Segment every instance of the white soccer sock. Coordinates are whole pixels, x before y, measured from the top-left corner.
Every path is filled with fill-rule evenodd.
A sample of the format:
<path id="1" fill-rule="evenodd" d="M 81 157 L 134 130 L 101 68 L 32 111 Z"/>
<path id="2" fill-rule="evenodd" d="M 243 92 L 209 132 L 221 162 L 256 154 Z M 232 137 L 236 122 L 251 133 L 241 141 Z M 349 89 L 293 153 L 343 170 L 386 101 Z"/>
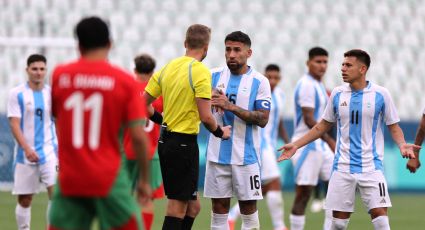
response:
<path id="1" fill-rule="evenodd" d="M 248 215 L 245 215 L 241 214 L 242 223 L 241 230 L 256 230 L 260 229 L 260 225 L 258 215 L 258 210 L 252 214 Z"/>
<path id="2" fill-rule="evenodd" d="M 51 200 L 49 200 L 47 205 L 46 214 L 46 221 L 47 225 L 50 225 L 50 217 L 49 219 L 50 214 L 51 202 Z"/>
<path id="3" fill-rule="evenodd" d="M 284 215 L 284 211 L 282 193 L 283 192 L 279 191 L 271 190 L 273 191 L 269 191 L 266 195 L 266 200 L 269 211 L 272 221 L 273 225 L 275 229 L 282 229 L 287 226 L 285 226 L 283 217 Z"/>
<path id="4" fill-rule="evenodd" d="M 325 211 L 325 218 L 323 228 L 323 230 L 329 230 L 331 229 L 332 221 L 332 217 L 333 219 L 332 212 L 334 211 L 327 209 Z"/>
<path id="5" fill-rule="evenodd" d="M 212 213 L 211 218 L 211 230 L 229 230 L 229 226 L 227 220 L 228 222 L 228 214 L 220 214 Z"/>
<path id="6" fill-rule="evenodd" d="M 239 205 L 237 202 L 230 210 L 228 216 L 229 214 L 229 220 L 234 221 L 235 221 L 239 218 L 240 214 L 240 210 Z"/>
<path id="7" fill-rule="evenodd" d="M 375 230 L 390 230 L 389 220 L 388 216 L 378 216 L 372 220 L 372 224 L 373 224 Z"/>
<path id="8" fill-rule="evenodd" d="M 302 230 L 304 229 L 305 221 L 305 215 L 295 215 L 291 214 L 290 217 L 290 229 L 293 230 Z"/>
<path id="9" fill-rule="evenodd" d="M 19 204 L 18 203 L 15 209 L 16 220 L 17 222 L 18 230 L 28 230 L 30 229 L 31 211 L 31 207 L 25 208 L 23 207 Z"/>
<path id="10" fill-rule="evenodd" d="M 349 222 L 349 218 L 345 219 L 341 219 L 335 218 L 333 216 L 332 221 L 331 230 L 343 230 L 347 229 L 348 224 Z"/>

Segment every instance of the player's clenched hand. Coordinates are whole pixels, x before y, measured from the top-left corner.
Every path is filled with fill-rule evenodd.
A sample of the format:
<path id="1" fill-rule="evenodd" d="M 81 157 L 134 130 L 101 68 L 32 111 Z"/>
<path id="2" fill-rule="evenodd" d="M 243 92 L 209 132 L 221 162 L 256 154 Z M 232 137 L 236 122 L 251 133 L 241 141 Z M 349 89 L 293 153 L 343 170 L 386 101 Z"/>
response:
<path id="1" fill-rule="evenodd" d="M 421 165 L 419 159 L 417 158 L 415 159 L 409 159 L 406 166 L 408 170 L 412 173 L 414 173 L 419 169 Z"/>
<path id="2" fill-rule="evenodd" d="M 139 180 L 138 186 L 137 189 L 137 196 L 139 203 L 141 206 L 145 206 L 151 198 L 152 191 L 149 183 L 145 182 Z"/>
<path id="3" fill-rule="evenodd" d="M 222 139 L 226 140 L 230 138 L 231 134 L 231 130 L 232 126 L 228 125 L 229 126 L 225 126 L 221 128 L 223 132 L 223 134 Z"/>
<path id="4" fill-rule="evenodd" d="M 415 159 L 416 157 L 414 153 L 415 151 L 419 151 L 421 148 L 420 146 L 412 144 L 402 143 L 398 145 L 403 158 Z"/>
<path id="5" fill-rule="evenodd" d="M 297 151 L 298 147 L 292 143 L 289 143 L 278 149 L 278 151 L 283 151 L 281 155 L 278 159 L 278 162 L 285 160 L 287 160 L 291 158 L 295 153 Z"/>
<path id="6" fill-rule="evenodd" d="M 231 105 L 232 105 L 229 101 L 227 97 L 223 94 L 214 94 L 212 95 L 212 99 L 211 103 L 213 107 L 214 106 L 220 108 L 224 110 L 229 110 Z"/>
<path id="7" fill-rule="evenodd" d="M 39 160 L 39 158 L 37 154 L 33 149 L 29 148 L 25 149 L 24 148 L 25 155 L 27 159 L 31 162 L 38 162 Z"/>

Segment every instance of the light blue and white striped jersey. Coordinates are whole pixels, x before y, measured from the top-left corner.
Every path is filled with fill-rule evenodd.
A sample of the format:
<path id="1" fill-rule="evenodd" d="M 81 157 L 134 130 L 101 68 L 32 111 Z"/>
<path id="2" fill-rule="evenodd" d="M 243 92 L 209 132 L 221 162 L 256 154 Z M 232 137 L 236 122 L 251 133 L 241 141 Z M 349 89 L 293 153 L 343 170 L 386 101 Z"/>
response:
<path id="1" fill-rule="evenodd" d="M 51 115 L 51 90 L 50 86 L 45 85 L 41 91 L 33 91 L 26 82 L 14 88 L 10 92 L 8 102 L 8 117 L 15 117 L 20 118 L 20 127 L 26 142 L 38 154 L 39 158 L 38 164 L 43 164 L 57 156 L 57 138 L 53 119 Z M 36 163 L 29 162 L 25 155 L 22 147 L 16 143 L 15 150 L 15 162 L 25 164 L 34 164 Z"/>
<path id="2" fill-rule="evenodd" d="M 261 150 L 268 149 L 273 152 L 277 152 L 278 133 L 279 129 L 279 124 L 283 118 L 284 93 L 279 87 L 275 87 L 272 93 L 269 119 L 267 125 L 263 128 L 261 128 Z"/>
<path id="3" fill-rule="evenodd" d="M 248 124 L 231 112 L 225 111 L 223 116 L 218 113 L 213 114 L 220 126 L 232 125 L 232 133 L 229 140 L 223 140 L 209 134 L 207 150 L 207 160 L 221 164 L 247 165 L 259 162 L 260 156 L 260 127 L 256 125 Z M 212 70 L 212 87 L 222 90 L 226 95 L 229 101 L 246 110 L 254 111 L 260 109 L 270 110 L 271 92 L 269 82 L 267 78 L 260 73 L 254 70 L 250 67 L 246 74 L 236 76 L 231 74 L 227 66 Z"/>
<path id="4" fill-rule="evenodd" d="M 293 134 L 292 140 L 293 141 L 298 139 L 310 131 L 310 129 L 305 122 L 303 118 L 302 107 L 314 108 L 314 118 L 318 123 L 321 118 L 326 106 L 328 100 L 328 96 L 325 88 L 322 82 L 320 82 L 307 73 L 297 82 L 294 98 L 295 104 L 294 134 Z M 321 139 L 317 139 L 314 143 L 309 145 L 309 149 L 312 151 L 318 150 L 323 151 L 325 150 L 325 142 Z"/>
<path id="5" fill-rule="evenodd" d="M 369 172 L 383 169 L 384 147 L 384 137 L 383 130 L 385 125 L 391 125 L 400 121 L 395 107 L 391 97 L 387 89 L 372 83 L 368 82 L 367 87 L 362 90 L 355 91 L 347 84 L 335 88 L 332 93 L 324 114 L 323 119 L 330 122 L 337 122 L 337 135 L 336 150 L 333 169 L 341 172 L 358 173 Z"/>

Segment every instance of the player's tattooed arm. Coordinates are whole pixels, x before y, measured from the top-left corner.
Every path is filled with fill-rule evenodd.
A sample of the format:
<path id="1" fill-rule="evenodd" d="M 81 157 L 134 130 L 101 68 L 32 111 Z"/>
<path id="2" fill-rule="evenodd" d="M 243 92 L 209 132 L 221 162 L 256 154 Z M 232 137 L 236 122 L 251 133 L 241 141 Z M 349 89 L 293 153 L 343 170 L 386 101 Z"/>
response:
<path id="1" fill-rule="evenodd" d="M 249 124 L 251 124 L 256 125 L 261 127 L 265 127 L 268 121 L 269 115 L 269 111 L 267 110 L 263 110 L 261 109 L 252 111 L 248 110 L 246 110 L 230 102 L 229 100 L 223 93 L 219 92 L 220 93 L 213 93 L 212 98 L 212 105 L 219 108 L 223 109 L 223 110 L 231 112 Z"/>
<path id="2" fill-rule="evenodd" d="M 229 111 L 230 111 L 243 120 L 249 124 L 251 124 L 259 126 L 263 128 L 267 125 L 269 117 L 269 110 L 259 110 L 251 111 L 243 109 L 235 105 L 233 105 Z"/>

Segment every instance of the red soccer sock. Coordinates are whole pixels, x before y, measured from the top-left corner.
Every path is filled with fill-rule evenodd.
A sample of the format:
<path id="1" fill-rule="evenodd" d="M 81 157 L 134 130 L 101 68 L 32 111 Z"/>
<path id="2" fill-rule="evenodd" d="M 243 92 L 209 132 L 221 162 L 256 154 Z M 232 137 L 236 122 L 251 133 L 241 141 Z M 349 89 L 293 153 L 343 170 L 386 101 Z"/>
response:
<path id="1" fill-rule="evenodd" d="M 145 229 L 147 230 L 151 230 L 152 225 L 154 217 L 154 214 L 152 213 L 142 212 L 142 217 Z"/>

